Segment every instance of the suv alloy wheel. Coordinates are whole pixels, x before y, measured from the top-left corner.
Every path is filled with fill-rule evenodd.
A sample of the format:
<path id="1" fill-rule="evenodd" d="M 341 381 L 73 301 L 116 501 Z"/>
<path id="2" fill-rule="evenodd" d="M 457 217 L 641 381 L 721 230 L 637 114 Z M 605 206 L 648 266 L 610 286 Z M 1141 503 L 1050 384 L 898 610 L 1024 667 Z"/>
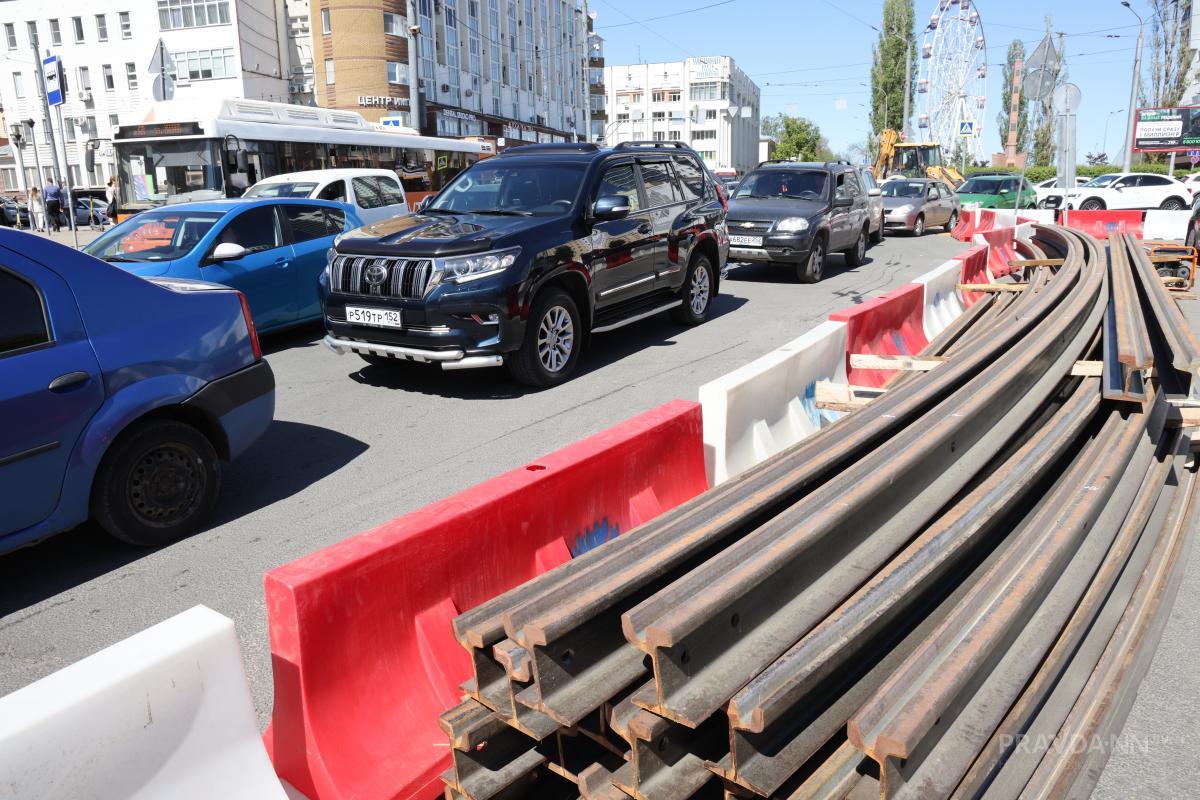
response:
<path id="1" fill-rule="evenodd" d="M 952 210 L 949 218 L 944 228 L 947 233 L 951 232 L 957 225 L 959 220 L 959 214 L 957 210 Z"/>
<path id="2" fill-rule="evenodd" d="M 913 236 L 920 237 L 924 235 L 925 231 L 925 219 L 923 214 L 919 214 L 916 219 L 912 231 Z"/>
<path id="3" fill-rule="evenodd" d="M 815 283 L 821 281 L 825 254 L 825 242 L 822 236 L 816 236 L 814 240 L 807 260 L 797 266 L 797 274 L 800 281 L 806 283 Z"/>
<path id="4" fill-rule="evenodd" d="M 865 227 L 860 233 L 853 248 L 844 252 L 847 265 L 853 268 L 861 266 L 865 261 L 866 255 L 867 235 L 867 230 Z"/>
<path id="5" fill-rule="evenodd" d="M 508 365 L 513 378 L 522 384 L 542 388 L 550 387 L 563 382 L 571 375 L 579 358 L 581 323 L 576 304 L 566 292 L 555 287 L 540 292 L 534 301 L 520 348 L 509 357 Z"/>
<path id="6" fill-rule="evenodd" d="M 714 282 L 712 265 L 704 254 L 697 254 L 693 259 L 682 293 L 683 303 L 671 311 L 671 317 L 677 323 L 690 326 L 699 324 L 705 321 L 712 303 Z"/>

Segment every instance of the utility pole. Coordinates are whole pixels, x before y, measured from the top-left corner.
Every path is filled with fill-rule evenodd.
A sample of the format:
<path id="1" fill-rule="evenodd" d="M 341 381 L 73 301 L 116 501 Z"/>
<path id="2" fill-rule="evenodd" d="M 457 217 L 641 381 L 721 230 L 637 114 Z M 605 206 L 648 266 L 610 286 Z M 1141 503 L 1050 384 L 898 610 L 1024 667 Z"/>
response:
<path id="1" fill-rule="evenodd" d="M 51 122 L 49 101 L 41 57 L 39 51 L 36 32 L 32 35 L 31 46 L 33 51 L 38 83 L 46 122 L 47 138 L 50 143 L 53 162 L 53 170 L 60 188 L 65 188 L 64 209 L 73 238 L 74 248 L 79 249 L 78 233 L 75 220 L 74 199 L 68 169 L 66 163 L 66 152 L 65 137 L 63 143 L 63 160 L 60 168 L 58 145 L 55 140 L 53 126 Z M 56 105 L 59 128 L 59 135 L 64 135 L 61 105 Z M 62 83 L 62 61 L 56 61 L 55 68 L 58 72 L 58 85 L 61 91 Z M 62 169 L 67 169 L 65 178 Z M 43 204 L 46 203 L 43 193 Z"/>
<path id="2" fill-rule="evenodd" d="M 422 92 L 422 85 L 420 47 L 420 40 L 421 28 L 419 24 L 410 25 L 409 29 L 414 47 L 416 68 L 415 73 L 415 80 L 410 83 L 410 104 L 413 121 L 413 126 L 419 133 L 423 133 L 425 127 L 423 123 L 424 107 Z"/>
<path id="3" fill-rule="evenodd" d="M 34 56 L 34 63 L 41 101 L 46 131 L 46 138 L 49 142 L 52 158 L 53 173 L 60 184 L 62 183 L 62 176 L 60 171 L 58 150 L 53 133 L 50 110 L 46 91 L 44 75 L 42 67 L 42 58 L 39 53 L 36 34 L 30 45 Z M 39 181 L 43 179 L 39 175 Z"/>
<path id="4" fill-rule="evenodd" d="M 912 42 L 911 36 L 906 38 L 905 81 L 903 103 L 903 117 L 901 129 L 906 142 L 911 136 L 909 128 L 911 88 Z"/>
<path id="5" fill-rule="evenodd" d="M 1139 20 L 1139 33 L 1137 38 L 1128 112 L 1126 137 L 1123 158 L 1123 172 L 1130 172 L 1132 168 L 1132 154 L 1135 138 L 1135 121 L 1144 36 L 1144 22 L 1140 15 L 1132 9 L 1129 0 L 1122 0 L 1121 4 L 1130 10 Z"/>
<path id="6" fill-rule="evenodd" d="M 23 122 L 28 127 L 30 143 L 34 156 L 36 174 L 27 199 L 27 203 L 29 207 L 31 226 L 36 229 L 37 225 L 37 220 L 34 213 L 32 190 L 41 186 L 44 181 L 40 160 L 40 155 L 38 151 L 35 132 L 36 120 L 29 118 Z M 43 214 L 45 207 L 44 196 L 42 200 Z"/>

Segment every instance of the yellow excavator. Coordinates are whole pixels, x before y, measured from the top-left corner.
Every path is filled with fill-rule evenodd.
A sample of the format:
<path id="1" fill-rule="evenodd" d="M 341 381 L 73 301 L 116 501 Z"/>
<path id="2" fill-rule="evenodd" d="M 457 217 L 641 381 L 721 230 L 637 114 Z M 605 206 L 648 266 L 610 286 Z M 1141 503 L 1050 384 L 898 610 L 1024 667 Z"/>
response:
<path id="1" fill-rule="evenodd" d="M 879 149 L 873 172 L 876 178 L 881 181 L 896 175 L 907 177 L 928 177 L 944 181 L 952 187 L 956 187 L 963 182 L 963 176 L 954 168 L 944 163 L 940 145 L 935 142 L 902 142 L 900 134 L 892 129 L 884 129 L 879 136 Z"/>

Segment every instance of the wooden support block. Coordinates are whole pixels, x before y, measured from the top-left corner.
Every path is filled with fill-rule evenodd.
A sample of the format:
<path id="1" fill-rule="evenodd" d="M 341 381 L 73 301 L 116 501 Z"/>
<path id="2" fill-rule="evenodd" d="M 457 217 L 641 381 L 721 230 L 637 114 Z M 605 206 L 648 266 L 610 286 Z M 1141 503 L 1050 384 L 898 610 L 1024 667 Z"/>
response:
<path id="1" fill-rule="evenodd" d="M 1071 370 L 1071 376 L 1080 377 L 1102 377 L 1103 373 L 1103 361 L 1082 361 L 1076 361 Z"/>
<path id="2" fill-rule="evenodd" d="M 946 362 L 946 357 L 918 357 L 899 355 L 850 354 L 850 368 L 867 369 L 911 371 L 928 371 Z"/>
<path id="3" fill-rule="evenodd" d="M 1148 256 L 1150 263 L 1175 263 L 1181 261 L 1190 261 L 1191 259 L 1190 254 L 1188 255 L 1181 253 L 1177 255 L 1170 255 Z"/>
<path id="4" fill-rule="evenodd" d="M 1187 428 L 1200 427 L 1200 407 L 1172 407 L 1168 409 L 1167 424 L 1169 427 L 1180 428 Z"/>
<path id="5" fill-rule="evenodd" d="M 1024 283 L 997 283 L 975 284 L 965 284 L 959 283 L 956 287 L 962 291 L 983 292 L 1022 292 L 1027 288 L 1028 284 Z"/>
<path id="6" fill-rule="evenodd" d="M 1060 266 L 1065 263 L 1065 259 L 1044 258 L 1042 259 L 1020 259 L 1010 260 L 1009 265 L 1018 268 L 1040 266 Z"/>
<path id="7" fill-rule="evenodd" d="M 815 384 L 814 393 L 815 407 L 824 409 L 840 411 L 855 411 L 883 394 L 886 390 L 879 388 L 857 386 L 826 381 L 819 381 Z"/>

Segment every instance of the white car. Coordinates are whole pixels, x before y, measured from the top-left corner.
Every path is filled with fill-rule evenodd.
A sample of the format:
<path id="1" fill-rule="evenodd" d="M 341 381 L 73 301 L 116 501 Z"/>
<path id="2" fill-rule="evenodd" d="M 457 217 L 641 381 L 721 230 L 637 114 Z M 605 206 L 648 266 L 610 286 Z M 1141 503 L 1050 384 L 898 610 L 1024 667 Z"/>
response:
<path id="1" fill-rule="evenodd" d="M 361 219 L 367 224 L 409 213 L 410 209 L 404 189 L 395 172 L 386 169 L 342 168 L 304 171 L 278 175 L 260 180 L 245 191 L 243 197 L 283 197 L 331 200 L 354 205 Z"/>
<path id="2" fill-rule="evenodd" d="M 1080 188 L 1066 192 L 1066 207 L 1073 210 L 1128 209 L 1148 209 L 1181 210 L 1189 208 L 1192 200 L 1192 189 L 1186 184 L 1172 177 L 1148 173 L 1111 173 L 1096 177 Z M 1046 205 L 1051 208 L 1062 208 L 1062 192 L 1058 191 L 1047 198 Z"/>
<path id="3" fill-rule="evenodd" d="M 1055 191 L 1065 187 L 1059 186 L 1059 178 L 1055 177 L 1041 182 L 1034 185 L 1037 201 L 1038 208 L 1045 208 L 1047 199 L 1052 195 L 1061 195 L 1062 191 Z M 1076 177 L 1076 187 L 1083 187 L 1090 179 L 1082 177 Z"/>

